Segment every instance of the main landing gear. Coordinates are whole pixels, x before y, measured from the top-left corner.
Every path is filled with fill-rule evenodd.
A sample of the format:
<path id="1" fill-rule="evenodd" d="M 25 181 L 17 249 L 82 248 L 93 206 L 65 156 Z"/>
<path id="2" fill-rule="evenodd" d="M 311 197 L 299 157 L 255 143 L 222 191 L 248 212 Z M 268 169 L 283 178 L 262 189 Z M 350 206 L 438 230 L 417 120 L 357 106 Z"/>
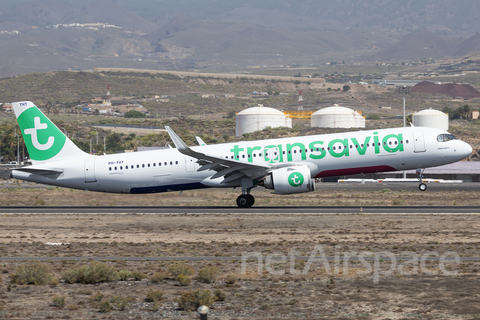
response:
<path id="1" fill-rule="evenodd" d="M 423 184 L 423 171 L 426 169 L 421 169 L 421 168 L 416 170 L 416 173 L 419 180 L 419 190 L 421 191 L 425 191 L 427 190 L 427 186 L 424 182 Z"/>
<path id="2" fill-rule="evenodd" d="M 242 194 L 237 198 L 236 202 L 239 208 L 248 208 L 252 206 L 255 202 L 255 198 L 250 194 Z"/>
<path id="3" fill-rule="evenodd" d="M 237 198 L 236 202 L 239 208 L 247 208 L 251 207 L 255 203 L 255 199 L 250 193 L 251 189 L 255 187 L 253 184 L 253 180 L 249 178 L 245 177 L 244 177 L 241 184 L 242 188 L 242 194 Z"/>

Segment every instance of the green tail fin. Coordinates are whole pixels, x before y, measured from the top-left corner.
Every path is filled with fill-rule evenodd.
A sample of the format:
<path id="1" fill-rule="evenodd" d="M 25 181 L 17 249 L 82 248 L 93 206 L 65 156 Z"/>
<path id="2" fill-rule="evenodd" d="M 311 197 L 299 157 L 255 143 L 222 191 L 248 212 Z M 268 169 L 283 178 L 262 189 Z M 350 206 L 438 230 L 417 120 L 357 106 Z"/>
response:
<path id="1" fill-rule="evenodd" d="M 44 161 L 54 159 L 74 158 L 86 154 L 73 144 L 64 134 L 61 130 L 57 127 L 30 101 L 16 102 L 12 103 L 13 108 L 29 154 L 32 161 Z"/>

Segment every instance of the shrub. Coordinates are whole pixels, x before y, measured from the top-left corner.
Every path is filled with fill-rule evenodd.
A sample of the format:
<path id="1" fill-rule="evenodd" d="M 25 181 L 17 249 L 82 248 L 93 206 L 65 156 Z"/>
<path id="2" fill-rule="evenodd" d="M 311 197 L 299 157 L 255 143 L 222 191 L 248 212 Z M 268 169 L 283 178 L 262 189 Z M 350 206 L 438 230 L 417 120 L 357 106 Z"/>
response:
<path id="1" fill-rule="evenodd" d="M 227 275 L 227 276 L 225 280 L 226 284 L 232 285 L 235 284 L 235 283 L 237 279 L 236 275 L 232 274 L 231 274 Z"/>
<path id="2" fill-rule="evenodd" d="M 49 283 L 48 283 L 51 288 L 52 286 L 52 288 L 57 286 L 59 284 L 59 280 L 57 278 L 53 277 L 52 277 Z"/>
<path id="3" fill-rule="evenodd" d="M 67 271 L 62 273 L 62 279 L 69 283 L 76 283 L 91 284 L 105 282 L 109 282 L 114 281 L 118 279 L 118 275 L 114 268 L 106 264 L 95 261 L 92 261 L 88 266 L 84 266 L 76 269 Z"/>
<path id="4" fill-rule="evenodd" d="M 160 290 L 157 290 L 151 289 L 147 292 L 146 296 L 145 301 L 150 302 L 157 302 L 163 299 L 164 292 Z"/>
<path id="5" fill-rule="evenodd" d="M 104 301 L 99 304 L 99 311 L 102 313 L 108 313 L 112 311 L 112 307 L 109 301 Z"/>
<path id="6" fill-rule="evenodd" d="M 110 301 L 117 309 L 121 311 L 125 310 L 129 302 L 133 301 L 135 299 L 131 297 L 129 297 L 115 296 L 111 298 Z"/>
<path id="7" fill-rule="evenodd" d="M 11 283 L 23 285 L 26 284 L 43 285 L 47 284 L 52 281 L 53 278 L 50 267 L 37 261 L 34 261 L 18 267 L 12 277 Z"/>
<path id="8" fill-rule="evenodd" d="M 165 272 L 159 272 L 161 273 L 156 273 L 151 276 L 149 280 L 153 283 L 158 283 L 164 280 L 167 276 Z"/>
<path id="9" fill-rule="evenodd" d="M 177 279 L 179 282 L 181 286 L 187 286 L 191 284 L 191 278 L 188 276 L 182 274 L 178 276 Z"/>
<path id="10" fill-rule="evenodd" d="M 54 297 L 53 298 L 53 302 L 54 306 L 62 308 L 65 306 L 65 301 L 66 297 L 64 296 L 56 296 Z"/>
<path id="11" fill-rule="evenodd" d="M 203 305 L 210 307 L 216 300 L 215 296 L 211 292 L 210 290 L 200 290 L 202 289 L 191 292 L 185 292 L 181 294 L 179 301 L 179 306 L 185 310 L 189 310 L 194 311 L 199 307 Z"/>
<path id="12" fill-rule="evenodd" d="M 214 295 L 217 301 L 225 301 L 226 299 L 226 295 L 221 289 L 217 289 L 214 291 Z"/>
<path id="13" fill-rule="evenodd" d="M 94 296 L 88 298 L 89 301 L 92 302 L 98 302 L 102 300 L 104 296 L 101 292 L 97 292 Z"/>
<path id="14" fill-rule="evenodd" d="M 125 281 L 129 279 L 129 278 L 133 278 L 133 273 L 127 270 L 121 270 L 117 273 L 118 277 L 118 280 L 123 281 Z"/>
<path id="15" fill-rule="evenodd" d="M 219 269 L 214 267 L 205 267 L 198 272 L 197 280 L 200 282 L 205 283 L 211 283 L 215 281 L 217 279 L 218 275 Z"/>
<path id="16" fill-rule="evenodd" d="M 191 276 L 195 271 L 194 268 L 183 263 L 177 263 L 169 266 L 168 269 L 176 279 L 177 279 L 179 275 Z"/>
<path id="17" fill-rule="evenodd" d="M 145 274 L 144 274 L 140 272 L 135 271 L 131 274 L 133 274 L 134 281 L 140 281 L 144 279 L 146 277 Z"/>

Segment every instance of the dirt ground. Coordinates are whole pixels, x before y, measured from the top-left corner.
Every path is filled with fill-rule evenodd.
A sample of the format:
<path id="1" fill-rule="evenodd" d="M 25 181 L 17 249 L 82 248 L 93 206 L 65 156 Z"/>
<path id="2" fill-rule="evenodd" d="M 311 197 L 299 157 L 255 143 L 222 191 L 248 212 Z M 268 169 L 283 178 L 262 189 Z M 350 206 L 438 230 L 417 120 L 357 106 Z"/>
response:
<path id="1" fill-rule="evenodd" d="M 315 192 L 287 195 L 277 195 L 261 187 L 253 189 L 252 193 L 256 199 L 255 206 L 404 206 L 480 206 L 480 183 L 446 184 L 430 183 L 427 192 L 418 191 L 417 182 L 401 184 L 372 183 L 363 185 L 358 184 L 317 183 Z M 0 183 L 0 206 L 137 206 L 235 206 L 235 200 L 241 192 L 239 189 L 205 189 L 176 192 L 149 194 L 118 194 L 91 192 L 29 183 L 18 183 L 10 181 Z"/>
<path id="2" fill-rule="evenodd" d="M 227 214 L 204 215 L 186 214 L 154 215 L 155 214 L 76 214 L 0 215 L 0 319 L 198 319 L 197 313 L 179 308 L 179 295 L 199 289 L 222 290 L 222 298 L 212 304 L 209 319 L 466 319 L 480 319 L 480 259 L 466 260 L 480 256 L 480 215 L 269 215 Z M 23 204 L 43 200 L 45 205 L 60 204 L 106 204 L 103 197 L 113 196 L 62 189 L 28 188 L 5 187 L 0 192 L 0 201 Z M 145 275 L 145 279 L 92 284 L 69 284 L 62 280 L 62 273 L 89 264 L 88 258 L 109 257 L 99 261 L 120 270 L 136 271 Z M 56 285 L 22 285 L 11 283 L 12 277 L 27 261 L 5 260 L 14 257 L 49 257 L 41 264 L 50 266 L 53 276 L 61 281 Z M 406 194 L 394 191 L 356 191 L 349 197 L 351 192 L 341 189 L 322 192 L 322 202 L 335 204 L 336 200 L 369 202 L 392 201 Z M 159 204 L 172 204 L 202 198 L 207 204 L 228 202 L 235 193 L 197 191 L 196 195 L 160 197 Z M 104 297 L 103 302 L 118 296 L 132 298 L 124 310 L 114 305 L 112 312 L 100 313 L 98 302 L 91 301 L 99 291 Z M 168 269 L 175 263 L 184 263 L 194 268 L 191 285 L 181 286 Z M 476 201 L 477 192 L 456 192 L 450 199 L 446 194 L 431 193 L 432 199 L 448 198 L 443 201 Z M 217 268 L 217 279 L 212 283 L 201 283 L 199 271 L 206 267 Z M 152 289 L 164 291 L 163 299 L 157 304 L 146 301 L 146 293 Z M 56 307 L 52 301 L 55 296 L 65 296 L 65 307 Z M 150 280 L 155 273 L 164 273 L 166 278 L 156 284 Z M 442 262 L 440 258 L 457 256 L 463 259 L 459 262 Z M 125 203 L 125 194 L 108 201 Z M 124 261 L 124 257 L 147 257 L 142 260 Z M 328 257 L 328 261 L 312 261 L 311 257 Z M 263 201 L 274 196 L 260 193 Z M 405 199 L 414 197 L 417 192 L 411 191 Z M 362 257 L 363 260 L 347 259 L 348 256 Z M 75 261 L 72 257 L 85 257 L 84 261 Z M 293 205 L 302 199 L 288 199 Z M 53 257 L 64 257 L 60 262 Z M 187 257 L 199 259 L 178 260 Z M 61 242 L 65 245 L 48 245 Z"/>

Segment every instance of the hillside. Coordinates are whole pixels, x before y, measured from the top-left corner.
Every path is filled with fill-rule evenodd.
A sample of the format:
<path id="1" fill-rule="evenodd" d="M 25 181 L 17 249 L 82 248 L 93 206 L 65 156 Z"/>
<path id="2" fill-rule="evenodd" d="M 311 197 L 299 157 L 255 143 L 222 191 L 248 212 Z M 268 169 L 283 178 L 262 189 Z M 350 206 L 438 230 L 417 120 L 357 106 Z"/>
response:
<path id="1" fill-rule="evenodd" d="M 276 30 L 238 22 L 221 22 L 200 20 L 185 16 L 179 16 L 160 28 L 145 36 L 152 46 L 157 46 L 158 53 L 171 48 L 181 48 L 192 51 L 188 58 L 195 60 L 200 65 L 206 61 L 228 63 L 243 67 L 259 64 L 271 64 L 278 65 L 302 63 L 311 63 L 315 61 L 336 61 L 348 58 L 353 50 L 358 54 L 370 54 L 374 52 L 373 47 L 382 46 L 377 39 L 371 39 L 366 32 L 351 30 L 342 32 L 309 30 L 301 31 L 288 31 Z"/>
<path id="2" fill-rule="evenodd" d="M 478 16 L 480 9 L 480 2 L 465 0 L 454 1 L 444 0 L 406 0 L 401 2 L 393 0 L 339 0 L 335 1 L 325 0 L 312 1 L 308 0 L 224 0 L 220 2 L 216 0 L 166 0 L 154 2 L 147 0 L 138 0 L 134 2 L 127 0 L 117 0 L 116 3 L 159 25 L 163 25 L 179 14 L 191 16 L 198 19 L 222 22 L 241 22 L 258 26 L 283 30 L 345 30 L 345 28 L 356 29 L 374 29 L 378 32 L 400 30 L 405 34 L 425 29 L 442 34 L 457 34 L 463 32 L 470 34 L 474 31 L 480 30 L 480 23 Z"/>
<path id="3" fill-rule="evenodd" d="M 380 61 L 389 60 L 411 60 L 425 58 L 436 58 L 446 56 L 453 55 L 454 51 L 454 46 L 453 41 L 425 30 L 423 31 L 417 32 L 406 37 L 399 42 L 371 57 L 372 60 Z"/>
<path id="4" fill-rule="evenodd" d="M 480 51 L 480 33 L 477 32 L 476 34 L 468 38 L 463 41 L 456 47 L 455 54 L 458 56 L 465 55 L 478 51 Z"/>
<path id="5" fill-rule="evenodd" d="M 478 17 L 480 4 L 465 0 L 458 1 L 432 0 L 394 2 L 375 0 L 371 1 L 349 0 L 332 1 L 282 0 L 277 1 L 229 0 L 222 1 L 212 0 L 165 0 L 161 1 L 99 0 L 79 0 L 74 2 L 66 0 L 5 0 L 0 3 L 0 77 L 19 75 L 31 72 L 59 70 L 87 70 L 99 67 L 184 70 L 189 69 L 200 69 L 228 71 L 263 66 L 276 68 L 288 66 L 318 66 L 326 63 L 347 61 L 351 64 L 368 60 L 407 60 L 448 56 L 456 54 L 466 55 L 480 48 L 474 35 L 480 28 Z M 99 23 L 94 26 L 86 23 Z"/>
<path id="6" fill-rule="evenodd" d="M 79 23 L 105 22 L 122 27 L 129 30 L 143 30 L 145 33 L 159 27 L 153 23 L 119 6 L 114 2 L 109 0 L 83 1 L 84 5 L 80 6 L 69 1 L 55 0 L 45 0 L 39 1 L 33 0 L 31 1 L 20 1 L 15 5 L 5 6 L 0 14 L 0 30 L 9 30 L 8 27 L 11 23 L 24 24 L 28 27 L 33 26 L 43 27 L 52 26 L 56 24 Z"/>

